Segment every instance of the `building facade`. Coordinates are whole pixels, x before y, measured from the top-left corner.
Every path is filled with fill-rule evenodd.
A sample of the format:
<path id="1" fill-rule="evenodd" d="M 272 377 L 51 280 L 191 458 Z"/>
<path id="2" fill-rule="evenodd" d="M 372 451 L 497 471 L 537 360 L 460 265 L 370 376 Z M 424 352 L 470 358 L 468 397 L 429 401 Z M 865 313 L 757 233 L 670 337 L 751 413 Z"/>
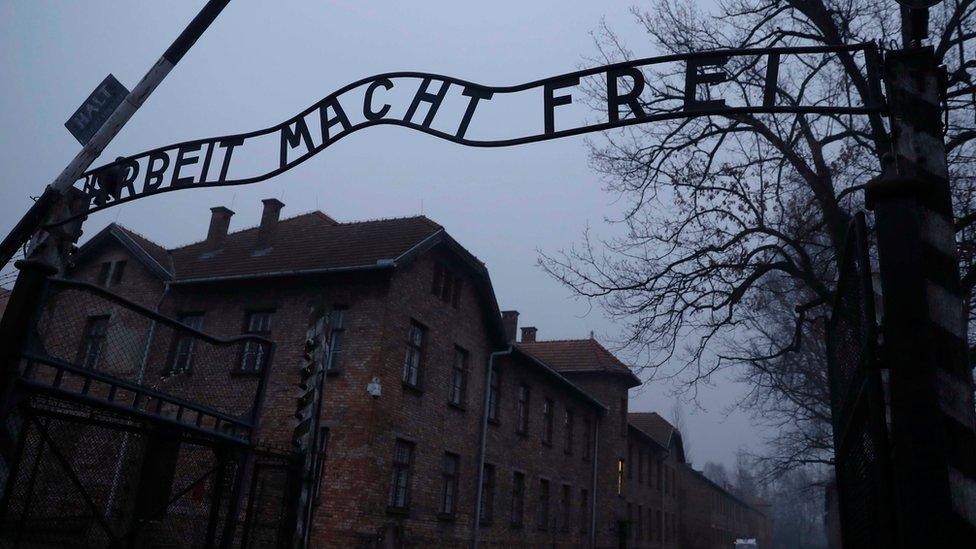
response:
<path id="1" fill-rule="evenodd" d="M 535 328 L 525 327 L 517 339 L 518 312 L 499 310 L 486 267 L 437 224 L 423 216 L 341 224 L 319 211 L 281 220 L 282 202 L 268 199 L 259 226 L 231 233 L 229 208 L 214 207 L 206 239 L 171 250 L 114 223 L 90 239 L 77 251 L 67 277 L 100 285 L 125 298 L 218 337 L 255 333 L 276 342 L 274 357 L 244 353 L 239 368 L 241 375 L 272 369 L 258 432 L 261 445 L 289 449 L 294 428 L 299 376 L 307 329 L 320 316 L 328 317 L 330 349 L 322 415 L 322 466 L 316 490 L 311 540 L 314 547 L 451 546 L 686 547 L 702 521 L 713 519 L 687 507 L 703 505 L 699 480 L 685 464 L 680 433 L 655 413 L 629 413 L 627 392 L 641 381 L 596 339 L 541 341 Z M 92 310 L 100 330 L 124 329 L 119 320 Z M 742 521 L 728 531 L 756 538 L 759 527 Z M 189 367 L 169 370 L 171 375 L 191 375 Z M 85 332 L 81 340 L 99 335 Z"/>

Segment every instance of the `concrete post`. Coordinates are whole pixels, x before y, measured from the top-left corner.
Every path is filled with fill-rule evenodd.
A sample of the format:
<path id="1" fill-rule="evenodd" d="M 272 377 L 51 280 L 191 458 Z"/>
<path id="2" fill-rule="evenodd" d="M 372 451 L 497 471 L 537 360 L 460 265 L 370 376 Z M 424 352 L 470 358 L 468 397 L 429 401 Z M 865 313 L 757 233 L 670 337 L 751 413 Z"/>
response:
<path id="1" fill-rule="evenodd" d="M 959 547 L 976 540 L 976 443 L 972 373 L 968 362 L 964 295 L 961 287 L 945 150 L 941 125 L 939 68 L 931 47 L 890 52 L 885 60 L 885 79 L 890 111 L 894 170 L 869 184 L 866 195 L 868 208 L 875 211 L 882 288 L 884 297 L 883 362 L 890 371 L 890 399 L 893 478 L 899 547 Z"/>

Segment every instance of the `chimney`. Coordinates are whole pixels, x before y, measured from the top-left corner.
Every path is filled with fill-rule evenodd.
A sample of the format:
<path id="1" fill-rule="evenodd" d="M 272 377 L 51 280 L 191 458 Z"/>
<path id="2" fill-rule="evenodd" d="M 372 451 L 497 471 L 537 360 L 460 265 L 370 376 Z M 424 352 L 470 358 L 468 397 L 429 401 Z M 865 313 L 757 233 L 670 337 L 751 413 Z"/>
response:
<path id="1" fill-rule="evenodd" d="M 285 206 L 282 202 L 273 198 L 261 200 L 264 206 L 261 220 L 258 232 L 258 242 L 262 244 L 268 243 L 273 236 L 279 220 L 281 209 Z"/>
<path id="2" fill-rule="evenodd" d="M 532 343 L 536 341 L 537 327 L 522 327 L 521 330 L 521 343 Z"/>
<path id="3" fill-rule="evenodd" d="M 514 310 L 501 312 L 502 318 L 502 323 L 507 343 L 514 343 L 516 340 L 519 312 Z"/>
<path id="4" fill-rule="evenodd" d="M 227 236 L 231 217 L 235 214 L 228 208 L 221 206 L 211 208 L 212 215 L 206 241 L 206 243 L 212 247 L 222 244 Z"/>

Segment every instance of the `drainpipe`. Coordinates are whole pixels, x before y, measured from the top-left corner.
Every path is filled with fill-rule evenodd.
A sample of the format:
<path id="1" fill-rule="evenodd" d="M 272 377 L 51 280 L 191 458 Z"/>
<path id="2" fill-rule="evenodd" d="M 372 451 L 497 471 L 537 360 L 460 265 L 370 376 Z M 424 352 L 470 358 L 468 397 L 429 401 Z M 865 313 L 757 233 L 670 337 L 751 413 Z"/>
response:
<path id="1" fill-rule="evenodd" d="M 122 470 L 122 464 L 127 454 L 130 437 L 130 433 L 126 432 L 123 436 L 123 440 L 118 455 L 119 457 L 113 478 L 109 496 L 106 506 L 107 513 L 111 513 L 115 505 L 115 501 L 119 484 L 121 480 Z M 154 319 L 150 325 L 144 350 L 137 377 L 136 384 L 141 385 L 144 379 L 146 369 L 148 365 L 151 347 L 154 341 L 157 323 Z M 159 313 L 163 302 L 170 290 L 170 281 L 164 282 L 164 289 L 154 309 L 154 313 Z"/>
<path id="2" fill-rule="evenodd" d="M 472 549 L 477 549 L 479 545 L 481 509 L 480 504 L 482 497 L 484 466 L 486 454 L 489 398 L 492 379 L 494 372 L 494 361 L 496 356 L 509 355 L 513 352 L 513 346 L 509 345 L 508 350 L 492 352 L 489 356 L 483 400 L 483 411 L 478 462 L 478 476 L 476 493 L 472 545 Z"/>
<path id="3" fill-rule="evenodd" d="M 597 502 L 597 481 L 600 433 L 600 419 L 599 415 L 594 423 L 594 444 L 592 464 L 591 483 L 590 493 L 591 497 L 591 502 L 590 506 L 591 510 L 591 522 L 589 539 L 590 543 L 590 549 L 595 548 L 596 532 Z"/>

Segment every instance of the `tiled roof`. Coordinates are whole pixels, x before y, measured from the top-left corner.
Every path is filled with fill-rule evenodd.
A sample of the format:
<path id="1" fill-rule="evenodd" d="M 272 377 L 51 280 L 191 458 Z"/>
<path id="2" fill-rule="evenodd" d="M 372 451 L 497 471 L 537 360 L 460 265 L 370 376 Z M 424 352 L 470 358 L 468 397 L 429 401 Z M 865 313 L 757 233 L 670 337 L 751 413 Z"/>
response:
<path id="1" fill-rule="evenodd" d="M 152 241 L 140 234 L 126 227 L 112 223 L 113 227 L 120 231 L 130 238 L 150 256 L 155 261 L 168 272 L 172 273 L 173 267 L 170 253 L 162 246 Z"/>
<path id="2" fill-rule="evenodd" d="M 562 340 L 540 341 L 518 344 L 520 348 L 559 371 L 565 373 L 585 371 L 601 371 L 629 375 L 638 385 L 640 382 L 628 367 L 595 339 L 580 339 L 578 340 Z"/>
<path id="3" fill-rule="evenodd" d="M 311 212 L 278 222 L 270 238 L 260 241 L 258 227 L 229 233 L 219 246 L 213 247 L 204 241 L 168 250 L 162 246 L 127 228 L 113 223 L 83 246 L 83 250 L 97 242 L 102 234 L 112 234 L 124 241 L 128 239 L 153 262 L 157 263 L 169 278 L 176 282 L 208 278 L 257 276 L 272 273 L 283 273 L 375 267 L 400 258 L 444 230 L 440 225 L 423 216 L 344 223 L 339 223 L 321 212 Z"/>
<path id="4" fill-rule="evenodd" d="M 273 272 L 282 273 L 299 271 L 337 269 L 376 266 L 378 261 L 395 259 L 444 229 L 424 216 L 348 223 L 337 223 L 324 215 L 315 212 L 279 221 L 271 238 L 260 243 L 257 227 L 229 234 L 224 242 L 214 250 L 204 241 L 172 250 L 176 280 L 232 276 L 246 276 Z"/>
<path id="5" fill-rule="evenodd" d="M 647 412 L 645 413 L 628 413 L 628 422 L 634 427 L 648 435 L 663 448 L 667 448 L 670 446 L 671 438 L 676 430 L 673 425 L 658 414 L 654 412 Z"/>

